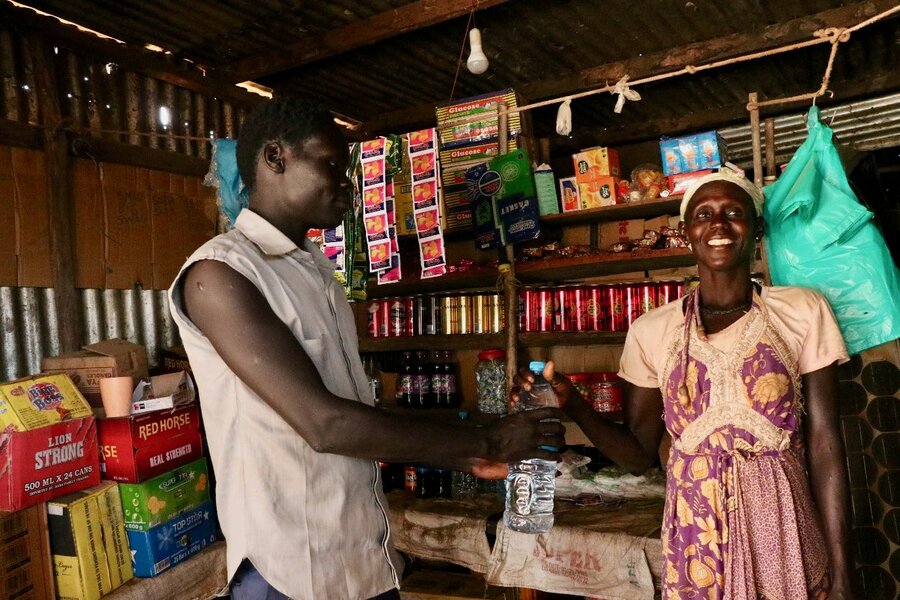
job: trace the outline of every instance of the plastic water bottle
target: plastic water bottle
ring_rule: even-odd
[[[510,464],[506,484],[506,503],[504,515],[504,524],[515,531],[532,534],[546,533],[552,527],[554,520],[553,512],[554,502],[555,478],[557,462],[534,458]],[[550,385],[542,376],[545,362],[531,361],[528,367],[535,377],[530,392],[523,392],[513,412],[559,406],[556,397]]]

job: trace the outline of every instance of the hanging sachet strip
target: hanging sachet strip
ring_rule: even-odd
[[[386,203],[385,146],[385,138],[373,140],[363,142],[361,149],[361,158],[363,178],[363,219],[369,254],[369,270],[375,273],[390,268],[391,246]]]
[[[389,179],[385,187],[385,192],[386,196],[385,203],[388,222],[388,237],[390,241],[390,263],[388,268],[377,273],[377,281],[378,285],[394,283],[398,282],[402,275],[398,240],[397,235],[395,201],[394,187],[392,179]]]
[[[418,241],[421,266],[421,275],[423,279],[439,276],[446,273],[446,250],[443,237],[440,195],[439,167],[436,130],[432,128],[408,133],[408,151],[410,159],[414,216]]]

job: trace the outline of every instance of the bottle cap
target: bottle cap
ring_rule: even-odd
[[[536,373],[542,373],[545,366],[545,362],[541,361],[531,361],[529,364],[529,371]]]
[[[496,348],[491,348],[479,352],[478,357],[479,360],[485,360],[504,359],[506,358],[506,354],[504,350]]]

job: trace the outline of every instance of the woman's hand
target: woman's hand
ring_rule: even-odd
[[[569,380],[563,375],[555,372],[555,366],[553,361],[548,361],[545,365],[543,372],[543,377],[551,386],[557,398],[558,406],[563,409],[577,391]],[[534,375],[526,368],[522,368],[514,378],[512,387],[509,392],[509,400],[510,412],[515,412],[515,407],[519,401],[521,393],[530,391],[532,385],[534,381]]]

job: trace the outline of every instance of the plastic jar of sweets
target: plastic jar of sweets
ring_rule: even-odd
[[[480,412],[491,414],[506,414],[508,410],[507,385],[506,378],[506,353],[500,349],[488,349],[478,353],[478,361],[475,367],[477,402],[477,407]]]
[[[578,391],[586,402],[591,402],[590,385],[592,374],[588,373],[571,373],[567,375],[569,380]]]
[[[614,412],[622,410],[622,399],[623,395],[620,378],[614,372],[600,372],[592,374],[592,379],[590,385],[590,401],[594,410],[598,412]]]

